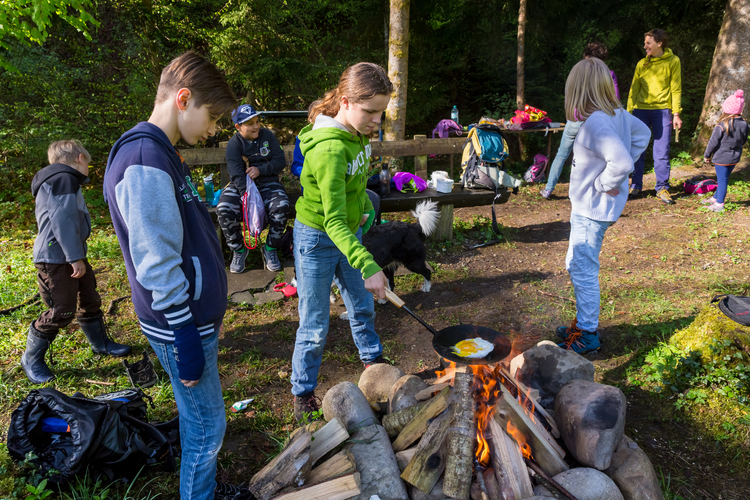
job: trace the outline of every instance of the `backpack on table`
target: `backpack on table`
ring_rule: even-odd
[[[470,130],[462,154],[462,175],[461,180],[463,187],[470,189],[486,189],[493,190],[497,196],[493,199],[492,212],[492,228],[499,235],[499,230],[496,222],[495,201],[500,198],[509,196],[509,188],[515,193],[522,182],[506,173],[502,163],[509,155],[507,142],[499,127],[493,124],[481,123]]]
[[[146,421],[147,397],[140,389],[130,389],[88,398],[78,393],[68,396],[52,388],[42,388],[31,391],[12,414],[7,440],[8,450],[12,458],[20,462],[31,452],[38,457],[31,461],[38,466],[42,475],[48,475],[50,482],[64,484],[88,467],[95,475],[106,474],[110,479],[121,478],[133,479],[144,466],[160,464],[165,471],[175,471],[175,464],[173,446],[178,440],[178,418],[165,423],[153,424]],[[58,473],[49,474],[53,470]]]

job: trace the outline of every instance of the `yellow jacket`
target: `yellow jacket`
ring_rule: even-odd
[[[658,109],[671,109],[673,113],[681,113],[681,66],[680,59],[672,53],[671,49],[667,48],[661,57],[652,57],[649,63],[645,57],[637,65],[628,97],[627,109],[630,113],[635,109],[653,110]]]

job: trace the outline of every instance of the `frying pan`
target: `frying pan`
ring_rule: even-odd
[[[446,359],[459,364],[478,365],[485,365],[499,362],[509,355],[511,351],[511,345],[509,340],[505,335],[486,327],[466,325],[451,326],[438,331],[424,321],[406,306],[404,301],[391,291],[386,289],[386,298],[397,307],[406,311],[433,334],[433,347],[437,354]],[[474,358],[462,357],[453,352],[452,347],[459,342],[473,338],[480,338],[493,344],[494,348],[489,354],[482,358]]]

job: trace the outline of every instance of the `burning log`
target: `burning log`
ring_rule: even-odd
[[[344,500],[360,494],[360,476],[358,472],[336,478],[326,482],[302,488],[276,496],[273,500]]]
[[[427,400],[431,398],[445,388],[451,385],[448,383],[443,383],[439,384],[435,384],[423,390],[416,393],[415,397],[417,401],[423,401]]]
[[[497,401],[495,407],[496,411],[495,420],[512,435],[511,429],[518,431],[514,438],[519,434],[523,437],[517,440],[519,445],[527,444],[535,461],[548,475],[553,476],[570,468],[563,460],[564,452],[549,434],[534,423],[519,404],[510,394],[505,387],[501,386],[504,397]]]
[[[449,399],[451,392],[451,388],[446,387],[434,398],[428,401],[417,413],[414,417],[403,429],[393,443],[393,451],[398,452],[404,450],[422,436],[427,429],[431,420],[445,410],[448,406]]]
[[[420,442],[413,457],[401,475],[403,480],[429,494],[445,469],[446,439],[450,422],[450,411],[445,411],[433,420]]]
[[[324,426],[312,434],[312,439],[310,451],[310,462],[313,466],[324,455],[349,438],[349,434],[346,429],[343,422],[340,417],[335,417]]]
[[[450,428],[447,438],[447,457],[443,490],[446,495],[454,499],[469,500],[470,493],[474,455],[476,443],[476,415],[472,388],[474,375],[458,369],[455,374],[453,391],[455,400],[451,407],[450,420]]]
[[[247,487],[257,500],[268,500],[281,489],[292,484],[300,484],[310,471],[312,463],[310,462],[311,434],[304,428],[300,428],[292,434],[290,440],[282,452],[253,477]]]
[[[489,434],[491,438],[488,441],[496,478],[501,494],[501,498],[511,500],[519,500],[533,496],[533,488],[527,472],[521,451],[518,445],[503,429],[497,420],[492,419],[489,424]]]
[[[345,450],[338,453],[311,471],[305,480],[305,484],[315,484],[327,481],[336,477],[356,472],[355,461],[350,452]]]
[[[500,366],[500,374],[504,377],[506,382],[506,387],[515,398],[520,401],[526,409],[534,414],[537,420],[536,424],[543,427],[556,438],[560,438],[560,433],[555,421],[548,412],[531,397],[531,389],[527,386],[510,375],[506,369]]]

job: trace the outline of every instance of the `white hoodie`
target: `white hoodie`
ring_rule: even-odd
[[[623,211],[628,195],[628,177],[633,170],[635,161],[647,147],[651,136],[649,128],[642,122],[623,109],[617,109],[613,117],[602,111],[593,112],[585,121],[577,135],[574,145],[574,158],[571,172],[569,192],[573,212],[597,221],[616,221]],[[613,189],[617,189],[621,192],[616,197],[605,193]]]

